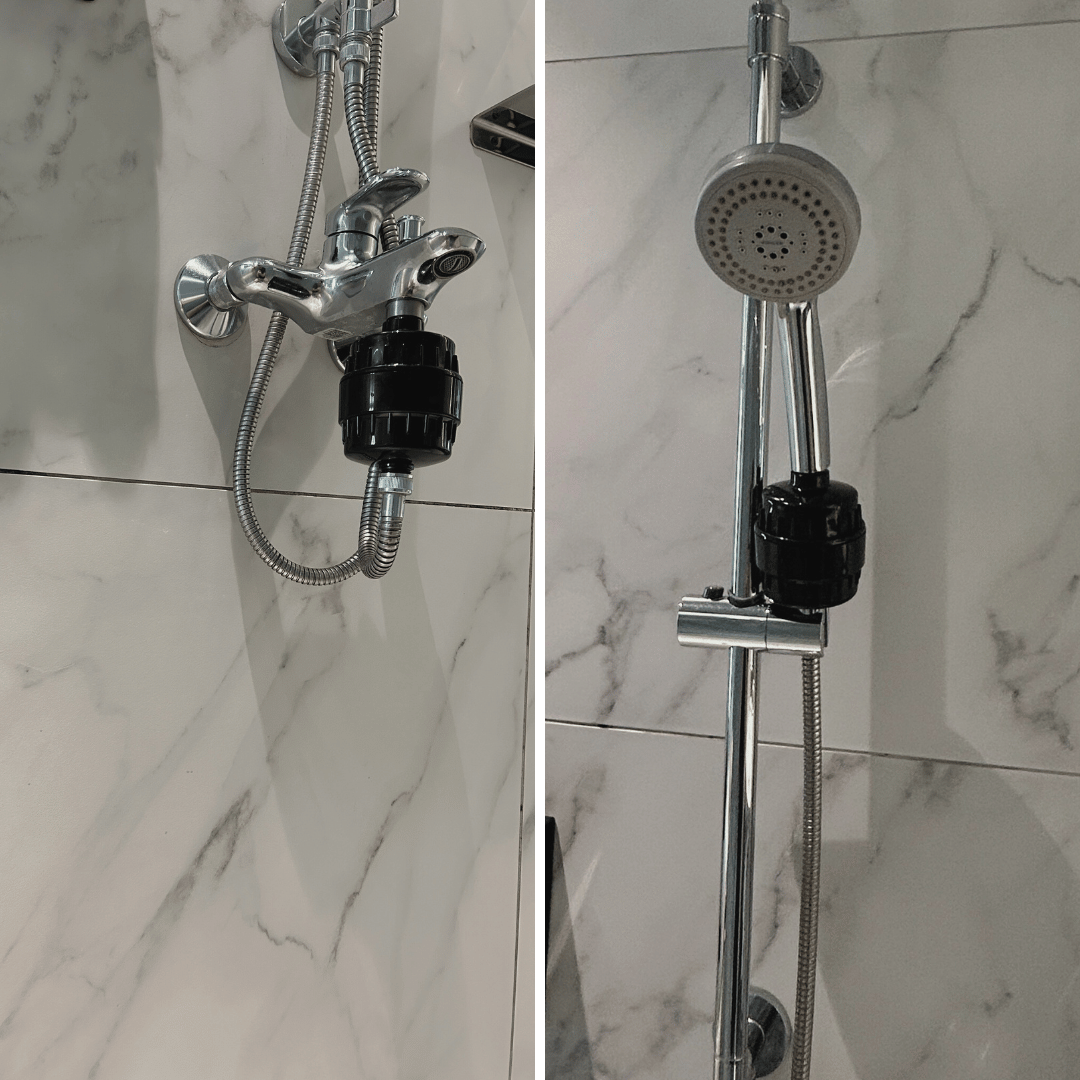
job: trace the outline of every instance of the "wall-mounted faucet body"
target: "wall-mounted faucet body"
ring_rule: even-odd
[[[334,584],[358,572],[376,578],[390,569],[397,549],[405,498],[412,491],[412,468],[444,460],[450,455],[461,414],[462,384],[454,341],[424,330],[428,308],[447,281],[468,269],[484,253],[484,241],[466,229],[440,228],[423,233],[423,219],[412,214],[397,222],[393,214],[428,187],[428,177],[417,170],[392,168],[380,172],[377,165],[378,111],[383,25],[398,16],[398,0],[283,0],[273,20],[273,39],[278,55],[294,74],[316,77],[316,106],[300,204],[286,260],[256,256],[230,262],[216,255],[195,256],[180,270],[173,296],[181,322],[208,345],[226,345],[243,331],[248,303],[274,311],[253,377],[239,427],[233,465],[234,495],[239,519],[255,551],[278,573],[305,584]],[[289,319],[309,334],[325,338],[344,373],[339,390],[339,417],[346,456],[369,464],[357,553],[336,566],[312,568],[294,564],[272,546],[256,520],[249,489],[250,455],[262,401]],[[360,175],[360,189],[327,214],[321,264],[303,268],[329,134],[336,57],[343,73],[346,120]]]
[[[188,310],[204,311],[207,303],[218,312],[242,311],[249,302],[281,312],[307,333],[336,341],[350,340],[379,331],[392,312],[395,301],[415,301],[424,313],[448,279],[467,270],[484,251],[484,241],[466,229],[436,229],[379,253],[379,233],[386,218],[428,187],[428,178],[418,170],[387,169],[327,214],[322,259],[317,269],[294,268],[279,260],[256,256],[229,262],[203,285],[199,270],[182,271],[177,290],[182,290],[181,314],[191,330],[210,344],[225,344],[241,332],[245,316],[241,315],[225,333],[203,326]]]

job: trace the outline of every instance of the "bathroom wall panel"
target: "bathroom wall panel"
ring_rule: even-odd
[[[570,0],[551,0],[547,7],[547,58],[557,60],[692,50],[730,46],[745,46],[748,3],[719,5],[701,0],[661,8],[634,0],[615,9],[599,0],[575,3]],[[787,0],[792,15],[792,41],[839,39],[1073,20],[1080,18],[1080,8],[1074,0],[925,0],[841,0],[823,3],[818,0]]]
[[[536,1046],[535,933],[537,852],[535,782],[535,726],[531,701],[526,716],[526,731],[519,917],[519,931],[516,974],[513,1052],[510,1080],[530,1080],[534,1074]]]
[[[248,331],[228,348],[207,348],[179,329],[171,298],[174,276],[187,258],[203,252],[284,257],[299,195],[314,98],[314,81],[296,78],[275,60],[268,27],[277,0],[200,0],[173,6],[154,0],[100,0],[96,4],[22,5],[0,11],[0,136],[5,147],[0,172],[0,278],[11,367],[0,424],[0,468],[214,484],[225,482],[243,396],[269,313],[253,310]],[[461,225],[481,235],[489,247],[482,260],[435,301],[429,327],[457,340],[465,384],[463,425],[452,461],[417,475],[417,498],[525,507],[531,501],[532,333],[532,173],[483,156],[468,144],[468,119],[532,80],[532,6],[524,0],[412,0],[387,30],[382,163],[429,170],[434,188],[410,207],[436,225]],[[336,417],[338,374],[321,343],[290,330],[264,412],[252,470],[255,484],[275,489],[353,494],[363,489],[362,469],[343,459]],[[318,260],[324,212],[354,190],[357,178],[339,96],[309,260]]]
[[[518,872],[531,521],[527,513],[428,506],[407,508],[403,545],[393,572],[379,584],[362,579],[319,592],[277,580],[254,556],[232,519],[226,492],[7,475],[0,480],[2,726],[3,873],[0,927],[0,1073],[11,1078],[223,1078],[400,1076],[504,1079],[509,1065]],[[277,538],[316,558],[355,534],[355,501],[263,496],[259,505]]]
[[[834,475],[857,485],[871,531],[860,595],[833,615],[824,674],[827,743],[834,747],[1077,772],[1080,768],[1076,619],[1078,462],[1075,433],[1080,387],[1073,344],[1080,335],[1076,290],[1080,235],[1074,225],[1080,108],[1071,69],[1080,46],[1080,25],[1069,24],[823,43],[814,48],[828,76],[822,100],[804,117],[784,124],[784,138],[824,154],[850,179],[862,206],[863,236],[847,276],[821,298],[830,398]],[[741,301],[706,270],[691,225],[699,185],[711,163],[746,142],[747,76],[744,49],[554,64],[549,67],[547,667],[550,718],[695,733],[722,734],[726,658],[676,645],[673,613],[679,597],[728,578]],[[768,657],[763,696],[763,737],[799,742],[798,664]],[[777,377],[770,476],[787,471],[785,419]]]
[[[1080,827],[1075,816],[1080,779],[992,768],[830,753],[825,765],[822,897],[813,1073],[839,1080],[1005,1080],[1071,1080],[1080,1050]],[[723,740],[549,723],[547,759],[548,812],[558,820],[565,870],[554,900],[572,915],[552,927],[553,954],[548,966],[548,1076],[661,1078],[710,1075],[719,883]],[[801,753],[795,748],[767,746],[761,749],[751,978],[793,1009],[798,927],[797,854]]]

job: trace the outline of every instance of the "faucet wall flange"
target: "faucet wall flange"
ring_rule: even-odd
[[[174,303],[179,317],[188,330],[206,344],[214,346],[225,346],[241,334],[247,322],[246,304],[233,298],[234,302],[223,307],[212,302],[212,293],[220,293],[223,272],[229,267],[228,261],[218,255],[201,255],[188,260],[180,270],[174,284]]]

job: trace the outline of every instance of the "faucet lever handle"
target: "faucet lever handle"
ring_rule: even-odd
[[[362,186],[346,203],[368,206],[378,210],[384,218],[424,191],[429,186],[429,178],[422,171],[411,169],[391,168],[380,173],[370,181]]]
[[[373,4],[371,11],[371,30],[375,30],[398,17],[399,11],[399,0],[380,0]]]
[[[420,170],[393,168],[381,172],[328,214],[326,224],[326,236],[341,232],[361,232],[376,235],[383,220],[400,207],[424,191],[429,186],[429,178]]]

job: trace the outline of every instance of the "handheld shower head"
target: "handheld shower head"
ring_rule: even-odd
[[[849,266],[860,234],[861,217],[856,196],[842,174],[826,159],[805,149],[780,142],[747,146],[722,159],[705,181],[695,213],[695,230],[698,246],[711,269],[736,291],[759,300],[795,303],[810,300],[834,284]]]

